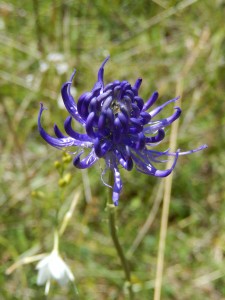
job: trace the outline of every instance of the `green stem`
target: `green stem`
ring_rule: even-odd
[[[112,203],[111,205],[112,198],[111,191],[110,189],[107,205],[108,216],[109,224],[109,228],[110,232],[115,248],[120,259],[121,263],[125,276],[127,282],[126,282],[129,294],[129,299],[132,300],[133,298],[133,293],[129,265],[122,248],[119,241],[116,228],[115,216],[115,212],[116,208]],[[113,175],[112,171],[110,171],[109,183],[113,186]]]
[[[59,244],[59,235],[57,229],[55,229],[54,234],[54,243],[53,250],[57,252],[58,254]]]

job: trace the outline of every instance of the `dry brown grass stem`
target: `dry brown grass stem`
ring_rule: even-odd
[[[165,184],[163,202],[161,221],[159,242],[157,262],[155,283],[154,300],[160,300],[161,298],[162,280],[163,276],[164,258],[165,249],[167,232],[169,211],[171,196],[172,185],[173,173],[166,178],[165,177],[164,184]],[[202,32],[199,41],[195,47],[191,52],[183,68],[180,73],[179,79],[177,83],[176,90],[176,95],[180,95],[180,101],[179,106],[181,106],[181,101],[183,93],[183,80],[185,76],[195,62],[208,39],[209,37],[209,32],[206,27]],[[172,124],[171,128],[170,143],[169,147],[171,151],[176,151],[178,129],[179,125],[179,119]],[[169,161],[167,167],[170,168]]]

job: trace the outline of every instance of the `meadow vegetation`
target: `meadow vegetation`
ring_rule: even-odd
[[[1,138],[0,177],[0,299],[11,300],[44,299],[44,288],[36,285],[37,273],[35,269],[36,263],[21,264],[24,258],[51,251],[56,211],[59,207],[58,219],[61,223],[76,195],[80,192],[78,203],[60,240],[60,252],[75,276],[75,283],[81,300],[126,299],[123,273],[109,234],[105,207],[108,190],[100,179],[103,165],[98,164],[87,170],[81,171],[74,168],[67,155],[47,145],[40,136],[37,127],[37,117],[41,101],[49,109],[44,113],[43,123],[47,131],[51,133],[55,122],[61,129],[68,112],[61,105],[60,90],[63,83],[68,80],[75,67],[77,71],[73,85],[75,99],[84,92],[90,90],[95,82],[98,69],[104,58],[110,54],[111,58],[105,69],[105,81],[126,80],[133,84],[138,77],[144,78],[139,94],[146,101],[153,91],[158,90],[160,95],[159,104],[180,95],[182,112],[179,122],[177,148],[186,151],[208,143],[208,149],[194,154],[179,158],[173,177],[165,252],[161,300],[186,300],[225,299],[225,198],[224,186],[225,164],[224,154],[225,118],[225,61],[224,0],[205,0],[103,1],[71,0],[21,1],[12,0],[0,2],[0,110]],[[164,180],[141,174],[135,170],[129,172],[122,170],[123,189],[116,217],[118,232],[122,246],[129,258],[135,299],[153,299],[158,255]],[[47,299],[78,299],[72,284],[62,287],[54,283]],[[168,149],[171,130],[169,127],[165,139],[158,149]],[[167,116],[173,112],[173,104],[160,114]]]

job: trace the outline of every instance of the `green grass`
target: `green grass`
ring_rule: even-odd
[[[43,299],[44,288],[36,285],[35,263],[23,265],[7,276],[5,271],[25,254],[29,256],[51,251],[56,207],[60,207],[60,219],[68,209],[76,191],[80,188],[84,191],[82,173],[70,164],[66,164],[64,174],[72,173],[72,180],[64,187],[58,186],[59,174],[54,165],[55,160],[61,161],[62,153],[46,144],[39,135],[37,128],[37,118],[40,101],[49,109],[43,116],[45,127],[50,133],[55,122],[61,127],[68,113],[57,105],[61,86],[69,77],[73,69],[77,69],[74,85],[78,96],[82,93],[91,89],[96,79],[96,73],[103,59],[110,53],[111,58],[105,69],[105,81],[126,79],[132,83],[139,77],[144,78],[140,93],[145,101],[156,88],[160,94],[159,104],[182,91],[182,114],[179,127],[178,147],[184,150],[198,147],[202,144],[208,144],[208,149],[203,152],[180,158],[174,173],[166,246],[162,292],[162,299],[190,300],[225,299],[224,277],[225,225],[224,179],[225,171],[224,148],[225,125],[224,86],[225,71],[224,64],[225,43],[224,24],[225,1],[158,0],[152,1],[68,1],[16,1],[4,1],[0,6],[0,123],[1,151],[0,174],[1,178],[0,193],[0,299]],[[126,299],[123,290],[124,275],[108,232],[107,216],[105,205],[108,190],[100,181],[101,167],[97,164],[84,174],[88,178],[93,200],[87,205],[84,192],[80,198],[76,210],[60,242],[61,253],[75,275],[77,287],[81,300]],[[129,250],[151,210],[155,200],[160,180],[134,171],[122,173],[124,185],[117,214],[118,233],[125,252]],[[131,258],[132,279],[134,284],[135,299],[153,299],[161,213],[161,204],[152,225]],[[61,288],[56,283],[47,299],[76,299],[73,285]],[[64,74],[57,73],[57,63],[48,61],[48,55],[60,52],[63,56],[62,62],[69,66]],[[169,137],[162,144],[163,150],[168,147]],[[39,68],[47,63],[49,68],[44,72]],[[167,108],[165,115],[171,112],[173,108]]]

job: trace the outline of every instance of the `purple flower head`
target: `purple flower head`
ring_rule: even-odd
[[[98,78],[92,90],[81,95],[76,104],[71,94],[70,90],[75,71],[73,73],[69,81],[64,84],[61,91],[64,104],[70,115],[65,121],[64,126],[67,137],[62,133],[56,125],[54,127],[55,137],[50,136],[43,128],[41,124],[41,117],[44,110],[43,104],[41,104],[38,121],[38,126],[40,134],[45,141],[56,148],[66,148],[72,146],[78,147],[78,151],[73,161],[74,166],[80,169],[89,168],[97,161],[103,157],[106,165],[106,169],[110,169],[114,175],[114,182],[112,200],[117,206],[122,187],[122,183],[119,168],[120,166],[129,171],[132,170],[134,163],[139,172],[158,177],[163,177],[167,176],[171,173],[175,166],[179,155],[189,154],[206,148],[206,144],[197,149],[180,153],[178,149],[174,154],[168,151],[161,152],[152,150],[152,147],[160,143],[165,138],[165,128],[178,119],[181,113],[181,109],[175,105],[173,115],[164,119],[158,120],[154,120],[161,110],[169,104],[177,101],[179,97],[170,100],[148,112],[158,98],[158,92],[154,92],[145,104],[143,100],[138,94],[142,79],[138,78],[133,86],[129,82],[116,80],[106,85],[103,80],[104,74],[104,67],[109,58],[108,56],[102,64],[98,72]],[[161,157],[170,156],[174,157],[174,161],[171,168],[164,170],[158,170],[153,163],[164,162]],[[72,119],[74,119],[84,127],[86,133],[78,133],[72,127]],[[90,149],[88,154],[82,158],[85,148]]]

